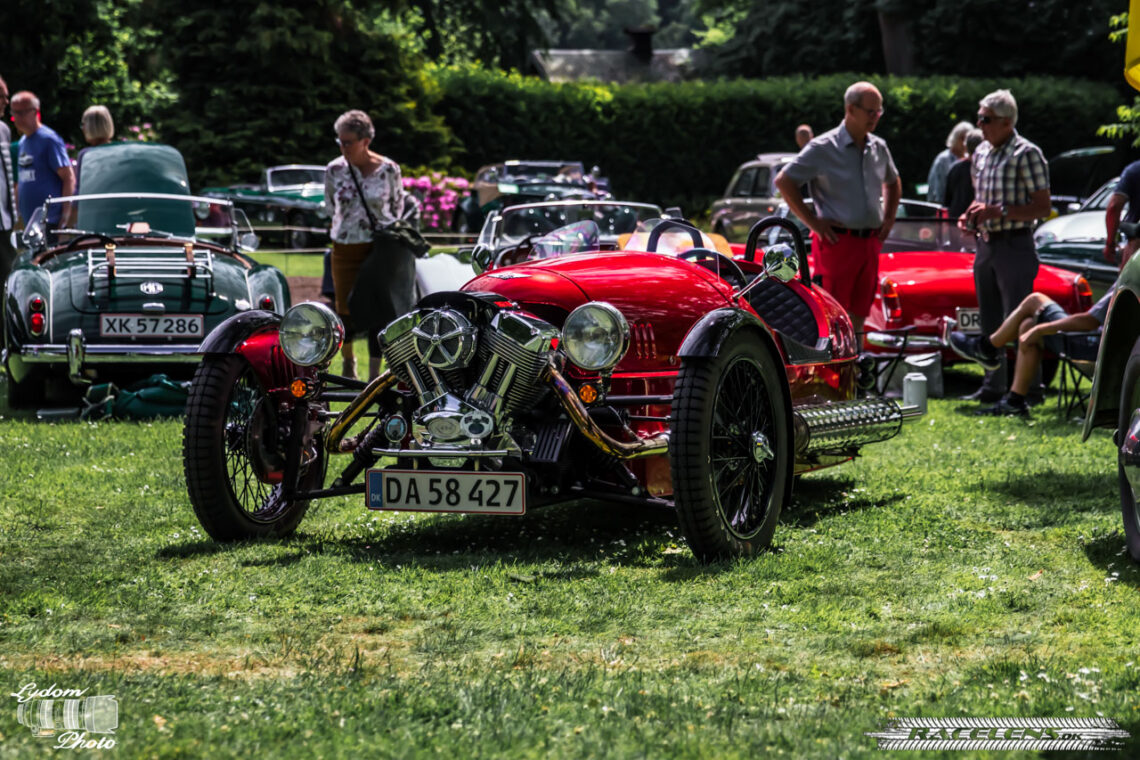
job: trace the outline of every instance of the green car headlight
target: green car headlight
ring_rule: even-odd
[[[561,346],[571,361],[582,369],[594,371],[611,369],[623,358],[629,346],[630,330],[627,320],[616,307],[604,302],[591,302],[576,308],[567,318],[563,328]]]
[[[305,302],[290,308],[285,314],[279,326],[279,339],[282,349],[289,360],[300,366],[312,366],[326,363],[331,360],[341,346],[345,336],[344,325],[336,314],[325,305],[314,302]]]

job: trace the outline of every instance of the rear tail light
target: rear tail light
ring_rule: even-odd
[[[34,295],[28,300],[27,307],[29,313],[28,322],[30,331],[33,336],[42,336],[45,332],[46,327],[45,302],[42,296],[38,295]]]
[[[275,301],[270,295],[265,295],[260,298],[259,305],[262,310],[275,311]]]
[[[881,285],[882,306],[885,318],[888,320],[900,320],[902,316],[901,302],[895,281],[888,277],[883,279]]]
[[[1093,304],[1093,294],[1090,286],[1087,280],[1082,276],[1077,276],[1073,282],[1073,286],[1079,312],[1084,312],[1089,310]]]

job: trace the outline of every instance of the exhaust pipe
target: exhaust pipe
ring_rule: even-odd
[[[813,406],[798,407],[792,412],[796,455],[811,455],[831,452],[840,453],[872,443],[888,440],[899,433],[904,422],[916,420],[924,414],[919,406],[901,406],[891,399],[871,398]]]

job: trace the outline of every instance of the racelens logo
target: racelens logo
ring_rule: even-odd
[[[50,687],[38,688],[36,682],[29,682],[10,695],[17,700],[17,721],[29,728],[33,736],[55,739],[54,749],[109,749],[115,747],[117,741],[109,735],[91,739],[90,734],[113,734],[118,725],[118,703],[115,695],[84,696],[87,690],[60,688],[54,682]]]
[[[1105,718],[1069,718],[1063,719],[1041,718],[899,718],[885,721],[880,731],[864,733],[878,740],[878,749],[886,750],[1120,750],[1131,735],[1113,720]]]

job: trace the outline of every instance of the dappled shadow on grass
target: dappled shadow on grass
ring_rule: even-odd
[[[1115,498],[1090,498],[1089,494],[1105,494],[1106,490],[1105,477],[1094,473],[1079,473],[1049,470],[1033,472],[1009,472],[1003,477],[986,477],[979,483],[983,489],[1010,497],[1021,503],[1050,511],[1063,510],[1067,511],[1092,509],[1099,512],[1117,509],[1118,503]]]
[[[1105,572],[1107,577],[1116,577],[1117,582],[1140,593],[1140,566],[1133,561],[1127,551],[1123,530],[1117,530],[1110,533],[1101,534],[1088,538],[1079,538],[1081,547],[1090,563]]]
[[[471,515],[438,515],[425,519],[380,523],[377,535],[344,535],[339,527],[326,531],[307,531],[304,521],[293,537],[224,544],[205,539],[165,546],[156,553],[159,558],[174,559],[221,554],[254,544],[282,547],[290,553],[271,558],[244,560],[243,566],[289,566],[311,555],[335,555],[361,561],[445,571],[466,568],[472,564],[559,561],[601,560],[617,566],[670,566],[696,563],[687,549],[670,548],[681,541],[674,511],[667,509],[625,505],[583,499],[569,504],[540,508],[518,518]],[[349,523],[349,531],[356,525],[367,530],[369,523]]]
[[[781,516],[780,523],[801,528],[808,528],[827,518],[841,514],[872,508],[885,508],[903,499],[904,495],[896,493],[877,498],[868,492],[849,493],[848,489],[858,487],[854,476],[846,475],[814,475],[797,480],[790,506]]]

